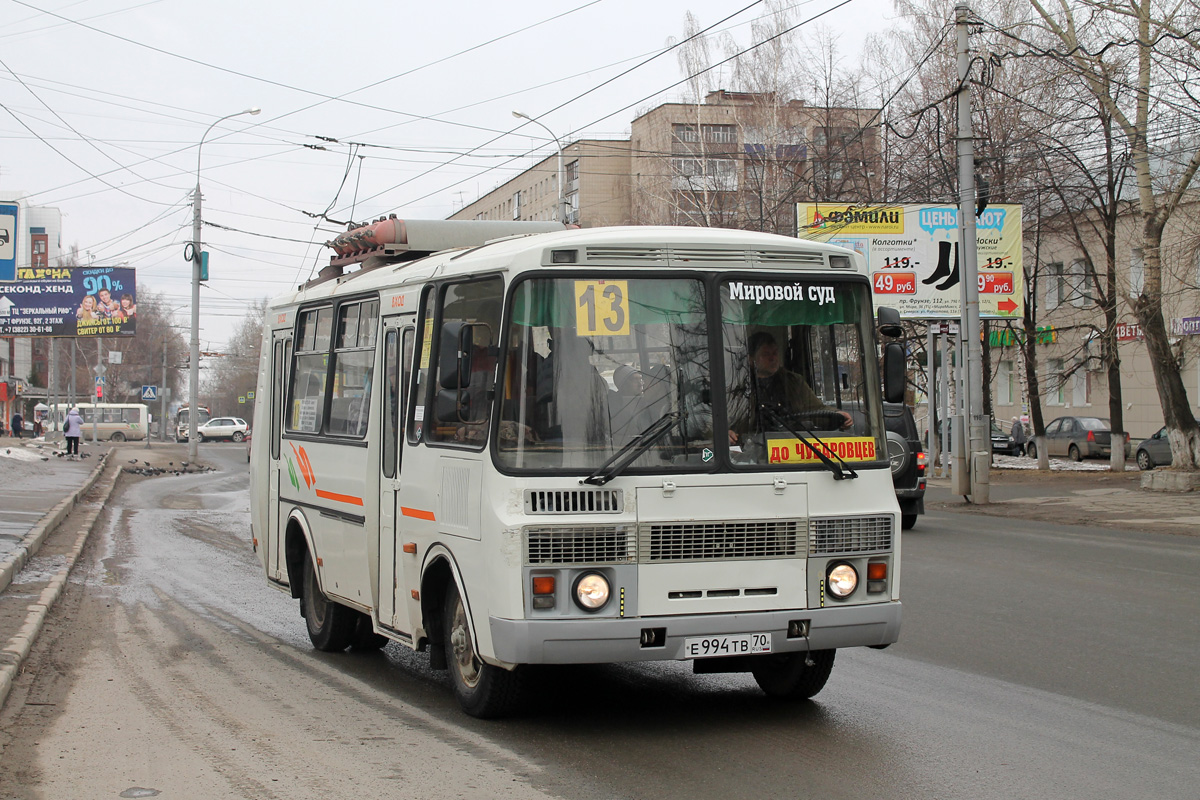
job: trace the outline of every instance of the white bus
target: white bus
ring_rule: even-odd
[[[270,584],[297,598],[312,642],[321,651],[379,647],[390,641],[428,652],[433,669],[448,669],[463,710],[479,717],[501,716],[519,705],[528,665],[690,660],[696,673],[750,671],[768,696],[808,699],[824,686],[839,647],[887,647],[899,634],[900,517],[889,468],[881,403],[880,354],[865,264],[846,249],[767,234],[700,228],[593,228],[492,239],[507,232],[493,223],[391,220],[345,234],[333,243],[339,254],[318,278],[270,305],[266,317],[251,460],[253,541]],[[903,349],[895,341],[882,347],[889,400],[903,393]],[[897,312],[880,308],[880,332],[899,334]]]
[[[78,403],[73,406],[78,408],[83,422],[82,440],[90,440],[95,418],[97,439],[116,442],[144,440],[149,430],[150,418],[149,408],[146,404]],[[68,404],[58,404],[54,406],[58,421],[58,430],[62,430],[66,420],[66,416],[72,406]]]

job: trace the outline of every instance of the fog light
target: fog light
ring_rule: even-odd
[[[858,581],[858,574],[852,565],[843,562],[831,566],[827,574],[827,584],[829,592],[834,596],[840,598],[845,598],[849,596],[855,591]]]
[[[535,609],[552,609],[555,605],[555,598],[551,595],[543,595],[541,596],[536,596],[532,598],[532,607]]]
[[[602,609],[608,601],[610,594],[610,587],[608,581],[602,574],[593,572],[581,575],[576,581],[574,587],[574,595],[575,601],[579,607],[586,611],[596,611]]]

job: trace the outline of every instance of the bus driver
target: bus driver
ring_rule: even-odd
[[[750,365],[750,379],[734,390],[731,400],[729,441],[731,445],[739,445],[742,435],[762,429],[758,417],[758,408],[762,405],[787,412],[826,411],[841,416],[840,428],[844,430],[854,423],[848,411],[827,407],[812,390],[802,376],[788,370],[782,366],[779,347],[772,335],[764,330],[751,335],[747,343]]]

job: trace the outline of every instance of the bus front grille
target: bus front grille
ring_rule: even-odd
[[[538,526],[525,528],[525,560],[527,565],[606,564],[631,563],[636,560],[636,533],[633,525],[620,525],[612,526],[596,525],[592,526]]]
[[[820,555],[866,553],[892,550],[894,517],[884,516],[811,518],[809,549],[811,554]]]
[[[526,489],[524,495],[524,510],[526,514],[563,514],[620,513],[624,511],[623,494],[621,490],[588,488],[590,489],[543,490]]]
[[[792,558],[805,558],[805,520],[756,520],[752,521],[726,521],[675,523],[644,523],[639,526],[638,550],[640,563]]]

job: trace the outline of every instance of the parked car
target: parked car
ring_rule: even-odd
[[[1135,457],[1138,467],[1142,470],[1150,470],[1160,466],[1170,466],[1172,462],[1172,455],[1165,426],[1150,437],[1142,441],[1137,448]],[[1199,425],[1200,420],[1196,420]]]
[[[884,420],[887,433],[887,446],[894,486],[901,510],[901,527],[905,530],[911,529],[916,524],[917,516],[924,513],[923,501],[926,488],[926,472],[927,460],[911,409],[902,403],[884,403]]]
[[[1055,419],[1046,426],[1045,437],[1048,456],[1065,456],[1078,462],[1084,458],[1108,458],[1111,453],[1111,425],[1109,420],[1104,418],[1067,416]],[[1027,454],[1031,457],[1037,457],[1037,448],[1035,442],[1030,442],[1027,447]],[[1130,456],[1129,435],[1124,434],[1124,443],[1126,459]]]
[[[197,427],[197,434],[201,442],[216,439],[230,439],[237,443],[244,440],[249,430],[249,426],[244,419],[229,417],[215,417],[205,422]]]

